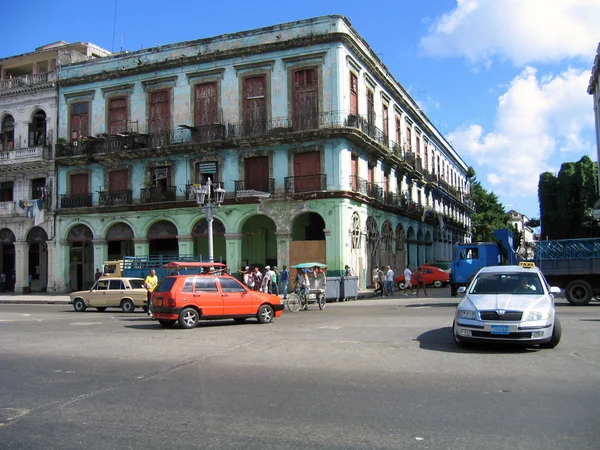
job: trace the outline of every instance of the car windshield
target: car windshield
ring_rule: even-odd
[[[155,289],[154,292],[170,292],[177,278],[173,277],[167,277],[162,280]]]
[[[541,282],[539,276],[535,273],[482,273],[474,280],[470,290],[470,294],[520,294],[524,295],[539,294],[543,293]]]

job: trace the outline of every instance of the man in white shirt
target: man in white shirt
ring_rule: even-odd
[[[393,271],[389,265],[388,264],[385,268],[386,272],[385,278],[385,282],[386,286],[385,287],[386,295],[393,295],[394,271],[393,273]]]
[[[412,284],[411,282],[412,276],[412,272],[409,265],[408,264],[404,272],[404,296],[407,296],[406,289],[410,288],[411,293],[414,295],[415,293],[412,288]]]

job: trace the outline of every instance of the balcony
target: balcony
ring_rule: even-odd
[[[316,174],[312,175],[298,176],[289,177],[285,177],[284,181],[285,185],[285,194],[293,194],[310,192],[325,191],[327,188],[327,178],[326,174]]]
[[[103,207],[110,206],[128,205],[132,204],[132,190],[125,190],[121,191],[99,191],[99,206]]]
[[[11,216],[15,215],[15,202],[13,201],[6,201],[4,202],[0,202],[0,217]]]
[[[49,86],[56,81],[56,72],[47,72],[36,74],[27,75],[6,79],[0,81],[0,92],[5,91],[24,91],[33,88],[39,88],[45,85]]]
[[[250,180],[246,181],[242,180],[234,182],[235,186],[235,198],[248,197],[269,197],[275,193],[275,179],[273,178]]]
[[[359,193],[365,195],[367,195],[367,180],[361,178],[357,176],[351,175],[350,178],[350,187],[351,191]]]
[[[152,203],[167,202],[171,202],[176,200],[176,196],[177,190],[176,186],[168,186],[164,187],[159,187],[145,188],[140,190],[141,203]]]
[[[371,182],[367,182],[366,186],[367,194],[370,198],[379,202],[383,202],[383,192],[384,194],[383,188],[378,185],[375,183]]]
[[[390,142],[387,135],[381,130],[374,125],[374,119],[369,120],[369,119],[356,114],[349,114],[347,117],[346,123],[345,125],[349,127],[358,129],[369,136],[370,138],[387,147],[390,145]]]
[[[51,147],[42,145],[32,146],[33,147],[22,148],[0,152],[0,164],[16,164],[40,160],[52,160],[52,154]]]
[[[60,196],[60,208],[67,208],[92,207],[92,193],[86,194],[64,194]]]

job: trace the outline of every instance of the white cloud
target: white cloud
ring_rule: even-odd
[[[464,57],[473,63],[480,63],[489,68],[494,58],[511,60],[517,66],[538,62],[555,62],[566,58],[583,57],[591,64],[600,36],[598,25],[600,21],[600,1],[596,0],[457,0],[457,5],[455,9],[435,20],[429,30],[429,34],[421,39],[420,46],[427,55],[445,57],[451,56]]]
[[[494,191],[499,197],[536,197],[539,174],[545,171],[557,171],[564,157],[568,160],[578,160],[583,154],[594,155],[595,149],[592,140],[594,129],[592,102],[586,91],[589,75],[588,71],[568,69],[557,75],[546,75],[540,78],[534,68],[527,67],[513,79],[505,93],[499,97],[493,130],[486,133],[480,124],[466,124],[447,136],[462,156],[474,161],[479,180],[486,180],[490,190]],[[558,152],[571,152],[567,156]]]

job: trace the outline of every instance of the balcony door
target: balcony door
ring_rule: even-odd
[[[269,164],[267,156],[263,156],[259,157],[245,158],[245,190],[254,190],[262,192],[269,192]]]
[[[70,176],[71,186],[71,194],[74,196],[86,196],[89,192],[88,178],[88,174],[74,174]]]
[[[263,133],[266,129],[267,114],[266,91],[266,75],[260,75],[245,78],[243,82],[243,97],[244,103],[243,108],[244,122],[243,133],[249,135]]]
[[[320,152],[307,152],[294,155],[294,192],[308,192],[321,190],[321,181]]]
[[[171,119],[170,110],[170,90],[162,90],[150,93],[148,131],[151,136],[150,140],[150,144],[152,148],[164,146],[169,144],[168,133],[170,130]]]
[[[197,142],[207,141],[214,133],[214,125],[218,124],[217,82],[211,82],[196,85],[194,89],[194,125],[197,129],[193,131],[193,139]]]
[[[318,123],[318,89],[317,72],[316,68],[298,70],[293,72],[293,121],[295,129],[311,129],[317,127]]]

